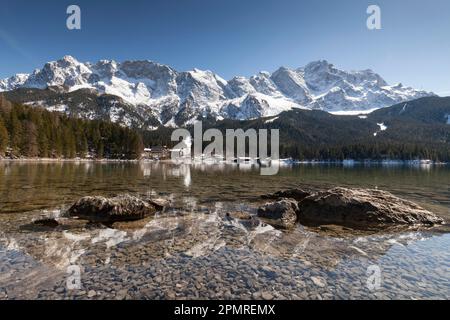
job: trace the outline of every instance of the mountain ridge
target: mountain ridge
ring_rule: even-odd
[[[314,61],[301,68],[293,69],[282,67],[272,73],[263,71],[251,77],[235,77],[227,81],[211,71],[193,70],[180,72],[169,66],[148,60],[126,61],[119,63],[113,60],[101,60],[95,63],[83,63],[70,56],[64,56],[62,59],[47,63],[43,67],[30,74],[18,74],[0,81],[0,91],[12,91],[24,88],[46,90],[50,87],[60,87],[61,93],[69,95],[81,89],[89,89],[94,94],[115,96],[122,99],[113,105],[100,106],[105,110],[115,110],[117,105],[123,105],[120,111],[114,111],[110,116],[110,120],[115,121],[114,113],[131,110],[129,115],[121,118],[134,117],[133,113],[138,113],[136,125],[148,129],[158,125],[172,127],[186,125],[193,122],[199,117],[213,117],[218,120],[223,119],[246,120],[278,115],[282,112],[297,108],[330,111],[350,111],[383,108],[394,104],[427,96],[434,96],[432,92],[420,91],[400,84],[391,86],[379,75],[371,70],[353,71],[347,72],[339,69],[325,60]],[[47,99],[35,100],[31,97],[23,96],[21,102],[34,105],[38,104],[54,110],[57,106]],[[58,105],[69,105],[68,97],[60,97]],[[78,109],[72,104],[70,108],[75,115]],[[79,113],[83,116],[83,108],[79,107]],[[132,122],[129,118],[122,123]]]

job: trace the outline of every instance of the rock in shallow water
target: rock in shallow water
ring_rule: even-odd
[[[390,224],[409,225],[421,224],[428,225],[440,224],[444,221],[437,216],[414,203],[397,197],[388,192],[379,190],[363,189],[334,188],[326,191],[322,191],[307,197],[299,203],[300,210],[299,219],[300,223],[307,225],[311,225],[334,224],[348,226],[370,226]]]
[[[56,219],[52,218],[42,218],[34,221],[33,220],[33,224],[37,226],[47,227],[51,228],[55,228],[55,227],[59,226],[58,220],[57,222]]]
[[[248,220],[252,219],[252,217],[249,213],[241,211],[234,211],[226,213],[226,216],[233,219],[242,220]]]
[[[265,205],[258,210],[258,216],[276,221],[287,219],[287,226],[291,227],[297,220],[303,225],[311,226],[330,225],[340,225],[354,228],[377,227],[392,225],[429,225],[442,224],[444,220],[412,202],[397,197],[386,191],[366,189],[352,189],[339,187],[324,191],[320,191],[309,195],[305,191],[297,189],[281,191],[272,195],[275,199],[281,196],[292,196],[292,199],[284,199]],[[295,220],[292,212],[296,213]]]
[[[138,220],[157,211],[154,205],[150,203],[133,196],[127,195],[122,195],[112,198],[107,198],[99,196],[93,196],[83,197],[70,207],[67,213],[70,217],[77,217],[81,219],[98,222],[105,222],[128,221]]]
[[[290,228],[294,227],[297,221],[298,210],[298,206],[296,201],[292,199],[285,199],[267,204],[258,209],[258,217],[269,219],[272,222],[270,223],[283,228]]]
[[[149,198],[151,199],[145,200],[149,203],[154,206],[157,211],[162,211],[166,208],[170,206],[170,201],[166,199],[160,198]]]

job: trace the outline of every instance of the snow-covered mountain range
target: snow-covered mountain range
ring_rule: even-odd
[[[97,96],[105,94],[119,97],[115,99],[105,99],[101,101],[113,101],[100,106],[102,117],[108,114],[111,121],[145,125],[147,117],[154,117],[152,123],[173,126],[189,124],[200,116],[211,116],[217,119],[229,118],[242,120],[276,115],[284,111],[294,108],[317,109],[331,112],[375,109],[393,105],[397,103],[435,94],[399,85],[390,86],[377,74],[370,70],[346,72],[338,69],[326,61],[318,61],[310,63],[303,68],[293,69],[282,67],[272,73],[262,72],[249,78],[237,77],[227,81],[211,71],[194,70],[182,72],[177,71],[169,66],[150,61],[125,61],[121,63],[110,60],[102,60],[96,63],[83,63],[70,56],[66,56],[59,60],[47,63],[42,69],[35,70],[32,74],[19,74],[0,81],[0,91],[10,91],[22,88],[30,88],[45,89],[49,87],[60,87],[59,101],[42,98],[38,101],[34,98],[22,98],[27,103],[33,105],[41,105],[52,110],[67,111],[91,118],[97,118],[96,111],[91,110],[85,115],[82,106],[77,109],[70,98],[65,98],[61,92],[69,94],[85,88]]]

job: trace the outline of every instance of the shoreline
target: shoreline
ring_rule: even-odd
[[[126,162],[135,163],[142,162],[163,163],[186,164],[207,164],[211,165],[224,164],[231,164],[233,163],[221,162],[214,162],[189,160],[185,162],[179,162],[168,159],[159,160],[151,159],[100,159],[78,158],[69,159],[59,158],[4,158],[0,157],[0,162],[44,162],[65,163],[63,162],[72,163],[76,162],[93,163],[103,163]],[[442,166],[449,165],[449,162],[438,162],[427,160],[347,160],[325,160],[321,161],[309,160],[294,160],[287,162],[282,162],[280,166],[295,165],[318,165],[335,164],[350,167],[356,165],[413,165],[426,166],[437,165]],[[256,162],[252,165],[258,165]]]
[[[8,158],[0,158],[0,162],[52,162],[57,163],[62,162],[60,163],[66,162],[70,163],[71,162],[84,162],[88,163],[97,162],[101,163],[104,162],[104,163],[111,162],[139,162],[143,160],[135,159],[94,159],[76,158],[72,159],[50,158],[18,158],[14,159]]]

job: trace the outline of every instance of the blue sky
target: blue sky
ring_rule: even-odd
[[[148,59],[171,65],[178,70],[188,70],[194,67],[211,70],[228,79],[236,75],[249,76],[262,70],[273,71],[281,66],[300,67],[313,60],[326,59],[340,68],[350,70],[370,68],[379,73],[390,83],[400,82],[421,89],[431,90],[442,95],[450,95],[450,1],[446,0],[339,0],[177,0],[132,1],[110,0],[69,1],[63,0],[0,0],[0,79],[20,72],[27,73],[49,61],[58,59],[67,54],[72,55],[81,61],[95,61],[101,59],[114,59],[120,61],[131,59]],[[71,4],[80,5],[82,13],[82,31],[69,31],[66,27],[66,7]],[[382,14],[382,30],[370,31],[366,28],[366,9],[369,4],[379,4]]]

